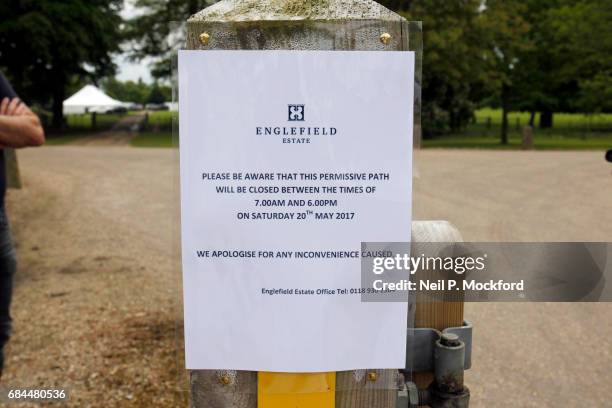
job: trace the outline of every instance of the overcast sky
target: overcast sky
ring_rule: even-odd
[[[144,61],[130,62],[122,55],[115,58],[115,62],[117,65],[118,70],[117,74],[117,78],[122,81],[131,80],[137,81],[140,77],[144,82],[151,82],[152,78],[150,74],[150,61]],[[138,10],[134,8],[132,0],[124,0],[124,7],[121,14],[124,18],[129,18],[138,14]]]

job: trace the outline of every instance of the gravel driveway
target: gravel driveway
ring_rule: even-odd
[[[177,390],[181,355],[177,355],[176,328],[179,293],[178,269],[173,269],[172,176],[173,160],[171,150],[141,150],[124,147],[49,147],[21,152],[19,157],[25,189],[9,193],[9,212],[18,245],[19,269],[13,309],[14,333],[3,383],[24,386],[69,386],[72,392],[71,407],[103,406],[166,407],[186,405],[186,396]]]

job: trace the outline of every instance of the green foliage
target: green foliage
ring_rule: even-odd
[[[523,2],[522,18],[529,23],[530,27],[522,41],[528,41],[529,46],[517,52],[517,60],[508,90],[509,94],[506,99],[506,108],[525,110],[533,113],[542,111],[540,127],[552,127],[552,112],[594,112],[611,110],[609,101],[612,67],[612,33],[609,22],[612,17],[612,2],[599,0],[527,0]],[[514,43],[520,44],[520,39]]]
[[[422,20],[424,29],[423,112],[424,132],[426,136],[459,131],[468,127],[477,106],[485,104],[501,107],[506,112],[521,110],[530,113],[529,120],[542,119],[542,125],[552,121],[552,112],[612,113],[612,0],[382,0],[382,4],[413,20]],[[211,4],[215,0],[133,0],[140,14],[126,23],[118,16],[123,0],[2,0],[0,4],[0,66],[23,98],[38,104],[41,112],[48,111],[56,128],[62,124],[62,100],[86,83],[113,76],[114,67],[111,57],[123,42],[130,46],[131,59],[139,61],[147,57],[154,59],[153,77],[169,78],[172,54],[183,42],[184,21],[191,15]],[[116,99],[141,103],[171,100],[171,90],[166,86],[108,79],[103,82],[103,88]]]
[[[65,98],[67,89],[71,83],[83,82],[86,78],[95,79],[113,73],[114,67],[111,56],[113,52],[119,51],[121,18],[118,14],[123,1],[118,0],[4,0],[0,4],[0,67],[8,75],[17,91],[27,101],[34,101],[46,106],[52,101],[53,124],[58,128],[62,123],[62,103]]]
[[[452,130],[457,131],[463,127],[471,117],[475,106],[474,101],[479,99],[485,84],[486,72],[482,63],[482,38],[484,33],[480,24],[480,0],[423,0],[408,2],[388,2],[386,3],[398,3],[403,15],[410,20],[423,20],[424,59],[423,66],[423,121],[425,136]]]
[[[153,133],[169,131],[173,130],[173,120],[178,119],[178,115],[176,112],[168,111],[153,111],[148,113],[147,120],[144,127],[145,132],[149,131]]]
[[[142,104],[151,103],[159,103],[170,102],[172,99],[172,89],[168,86],[157,83],[150,84],[144,83],[141,79],[137,82],[129,81],[122,82],[113,77],[105,79],[102,83],[102,87],[107,94],[112,97],[125,102],[130,102]]]
[[[157,83],[154,83],[151,89],[147,98],[147,103],[157,104],[161,104],[165,102],[166,100],[164,93],[162,91]]]
[[[163,148],[178,147],[173,144],[172,134],[169,130],[164,132],[145,132],[141,133],[130,142],[131,146],[136,147],[144,147]]]
[[[72,133],[76,132],[81,133],[94,132],[103,130],[107,130],[113,127],[123,116],[123,114],[95,114],[95,128],[94,125],[93,118],[94,114],[88,113],[86,114],[74,114],[66,115],[66,123],[68,128],[63,130],[61,134]]]
[[[530,119],[534,119],[537,112],[542,112],[541,126],[552,125],[552,112],[604,112],[612,110],[612,1],[606,0],[383,0],[382,4],[402,14],[409,19],[423,21],[424,39],[423,128],[426,137],[447,132],[456,132],[465,127],[472,116],[475,106],[486,104],[502,107],[505,112],[524,110],[532,113]],[[502,127],[502,143],[507,137],[507,125]]]
[[[560,7],[549,11],[549,26],[559,55],[557,59],[565,62],[555,74],[561,83],[572,83],[576,92],[572,95],[576,103],[571,107],[582,112],[612,111],[610,96],[612,88],[612,4],[609,0],[584,0],[580,1],[568,1]]]
[[[527,35],[531,27],[524,17],[526,6],[521,2],[498,0],[487,0],[482,14],[481,23],[484,31],[487,35],[485,39],[484,62],[488,69],[488,88],[492,93],[497,94],[502,111],[501,144],[508,144],[508,115],[513,105],[513,90],[516,84],[520,79],[520,68],[523,54],[532,48],[533,44]]]
[[[102,83],[102,87],[107,94],[112,97],[121,101],[128,102],[138,103],[142,104],[146,103],[150,90],[150,86],[141,80],[137,82],[133,81],[128,81],[122,82],[113,77],[105,79]]]
[[[563,0],[527,0],[523,2],[524,6],[522,16],[530,25],[530,30],[526,33],[524,41],[529,41],[530,47],[523,50],[518,56],[518,60],[514,72],[511,90],[511,100],[512,108],[533,112],[540,111],[547,111],[551,112],[561,109],[562,101],[566,98],[559,95],[575,92],[574,87],[560,80],[558,71],[563,68],[566,63],[559,51],[559,43],[555,40],[550,18],[551,10],[558,8]],[[566,105],[564,110],[570,109]]]
[[[592,78],[583,79],[579,82],[580,88],[580,94],[579,105],[582,111],[587,112],[612,112],[612,70],[597,72]]]
[[[424,148],[457,148],[480,149],[497,149],[522,150],[522,140],[520,136],[512,133],[509,137],[508,143],[504,145],[500,144],[497,136],[483,136],[475,135],[468,131],[461,134],[447,136],[426,140],[422,143]],[[552,134],[548,135],[539,135],[534,138],[534,150],[593,150],[604,151],[609,148],[611,139],[609,138],[592,138],[586,139],[576,136],[565,136],[557,134]]]
[[[185,19],[216,1],[198,0],[135,0],[135,7],[142,9],[144,13],[128,21],[125,32],[126,37],[130,40],[131,49],[129,54],[133,60],[141,60],[146,57],[152,57],[155,62],[151,74],[156,78],[168,78],[171,74],[171,60],[173,51],[177,50],[184,41],[183,31]]]
[[[601,150],[609,149],[612,145],[612,114],[585,115],[578,113],[560,113],[556,115],[555,127],[551,129],[534,129],[534,141],[536,149],[563,149],[576,150],[580,149]],[[424,141],[423,146],[428,147],[463,148],[479,148],[496,149],[500,148],[515,149],[520,149],[522,142],[522,128],[530,119],[530,114],[526,112],[512,112],[508,114],[509,127],[508,134],[508,142],[505,146],[499,143],[499,133],[502,123],[503,112],[499,109],[484,108],[475,112],[475,120],[467,126],[465,130],[460,133],[436,137]]]

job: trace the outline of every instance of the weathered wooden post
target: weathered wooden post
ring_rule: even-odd
[[[379,51],[408,51],[412,40],[409,36],[410,26],[407,20],[370,0],[223,0],[191,17],[187,23],[187,48],[195,50],[356,50]],[[193,408],[257,408],[258,375],[254,372],[197,370],[191,372],[190,377]],[[335,383],[335,406],[342,408],[390,408],[396,406],[397,370],[367,369],[337,373]],[[452,233],[441,234],[436,240],[435,228],[446,230],[447,225],[415,223],[413,237],[426,237],[439,241],[454,238]],[[436,320],[440,313],[448,315],[448,310],[440,307],[434,309],[424,308],[420,319],[417,305],[417,322],[432,328],[430,320]],[[419,115],[415,115],[415,129],[414,142],[416,147],[420,146],[420,126]],[[462,308],[451,307],[454,311],[452,324],[458,319],[462,319]]]
[[[18,189],[21,188],[21,180],[17,158],[16,150],[12,148],[4,148],[3,152],[5,160],[6,182],[8,188],[14,188]]]
[[[523,128],[522,135],[522,149],[525,150],[529,150],[533,149],[533,128],[530,126],[526,126]]]
[[[447,328],[462,326],[464,321],[464,310],[463,291],[447,291],[441,299],[432,300],[425,294],[416,294],[416,307],[414,321],[414,328],[431,328],[441,331]],[[413,249],[417,254],[430,252],[431,248],[426,244],[431,242],[446,243],[460,242],[464,239],[459,232],[451,223],[444,221],[413,221],[412,226],[412,235]],[[420,389],[425,389],[434,381],[433,373],[427,372],[425,373],[413,373],[413,380]],[[443,278],[437,271],[419,271],[420,278],[433,280]]]

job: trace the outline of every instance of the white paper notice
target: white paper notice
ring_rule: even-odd
[[[181,201],[182,209],[182,253],[184,296],[186,361],[188,369],[226,369],[287,372],[312,372],[405,367],[407,304],[400,302],[361,302],[360,242],[410,242],[414,73],[414,53],[408,52],[230,51],[180,51],[179,60]]]

